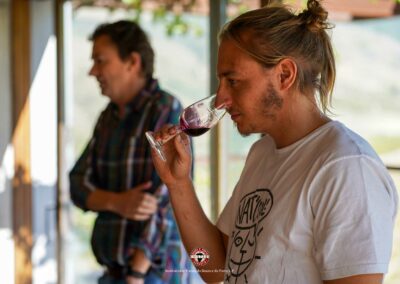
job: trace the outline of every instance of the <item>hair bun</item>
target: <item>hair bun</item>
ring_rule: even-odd
[[[298,16],[304,25],[306,25],[309,30],[313,32],[318,32],[325,29],[329,28],[330,26],[327,22],[328,13],[321,5],[317,0],[310,0],[308,1],[307,2],[307,9],[300,13]]]

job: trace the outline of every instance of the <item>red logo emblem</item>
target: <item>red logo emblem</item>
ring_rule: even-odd
[[[190,257],[192,261],[195,266],[203,266],[207,264],[210,258],[210,256],[208,252],[205,249],[201,248],[197,248],[191,251]]]

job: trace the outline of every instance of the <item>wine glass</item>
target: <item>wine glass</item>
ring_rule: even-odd
[[[162,146],[174,137],[182,132],[184,132],[191,136],[199,136],[207,132],[211,128],[216,125],[226,112],[225,105],[215,106],[216,94],[208,97],[194,103],[183,110],[180,116],[180,122],[174,135],[171,135],[159,141],[155,140],[154,136],[154,132],[148,130],[145,134],[149,142],[159,155],[162,160],[166,161],[165,155],[162,149]]]

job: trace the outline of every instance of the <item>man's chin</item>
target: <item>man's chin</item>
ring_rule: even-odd
[[[252,133],[242,128],[236,123],[235,122],[235,126],[238,132],[242,137],[246,137],[252,134]]]

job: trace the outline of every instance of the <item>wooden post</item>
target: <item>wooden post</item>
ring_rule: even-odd
[[[26,0],[13,0],[11,8],[11,30],[12,58],[11,63],[12,69],[13,117],[12,121],[13,125],[12,141],[14,150],[14,169],[15,171],[12,183],[13,191],[13,231],[15,247],[15,284],[27,284],[32,283],[32,263],[31,259],[32,243],[32,191],[30,147],[30,116],[29,93],[31,84],[30,63],[31,59],[30,40],[30,1]]]
[[[64,158],[64,137],[65,117],[64,108],[65,94],[64,67],[65,53],[64,46],[65,42],[64,33],[64,8],[65,0],[56,0],[55,5],[55,26],[57,41],[57,200],[56,204],[57,212],[57,251],[56,255],[57,261],[57,276],[58,284],[65,284],[65,262],[64,245],[66,230],[65,232],[63,206],[66,202],[64,196],[65,182],[65,172],[66,170]]]

